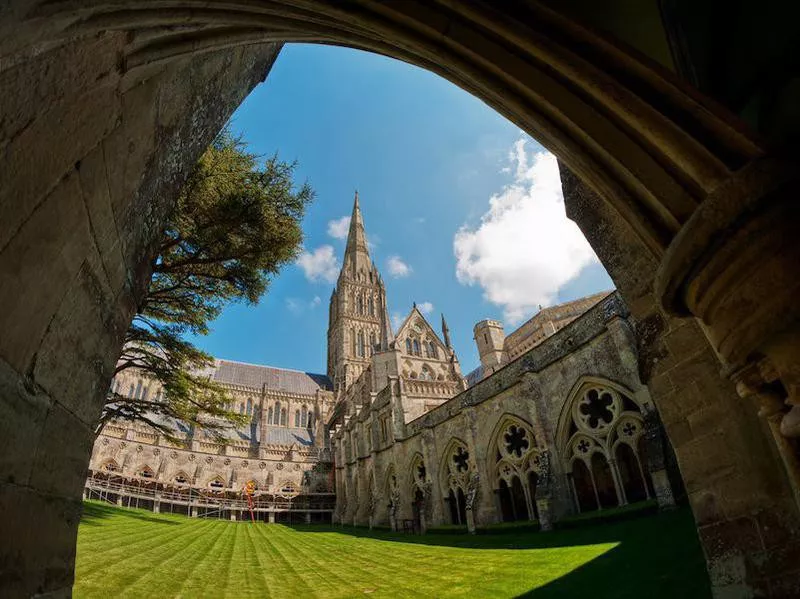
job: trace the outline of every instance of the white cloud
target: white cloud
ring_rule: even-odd
[[[391,318],[393,329],[396,332],[400,327],[404,320],[404,316],[398,312],[394,312],[391,314]]]
[[[392,255],[387,260],[387,268],[390,275],[394,278],[403,278],[409,276],[412,272],[413,269],[407,264],[397,255]]]
[[[334,238],[342,240],[347,238],[351,217],[349,216],[344,216],[340,218],[332,220],[327,223],[327,234]]]
[[[321,304],[321,298],[318,296],[314,296],[313,300],[307,301],[302,299],[291,297],[285,299],[285,303],[288,310],[295,315],[299,315],[308,310],[312,310]]]
[[[338,261],[334,253],[334,248],[330,245],[323,245],[310,252],[304,249],[296,259],[296,264],[302,268],[307,279],[313,282],[324,281],[330,283],[334,283],[337,279],[340,268]]]
[[[576,276],[583,268],[597,259],[578,227],[566,217],[557,162],[553,155],[545,151],[526,151],[527,138],[520,138],[509,153],[513,181],[489,199],[489,211],[484,214],[479,225],[474,230],[464,224],[454,237],[457,279],[463,284],[482,286],[487,301],[503,307],[505,319],[511,324],[518,324],[540,304],[547,305],[553,303],[560,288]]]
[[[429,314],[433,312],[434,307],[432,303],[427,301],[425,302],[421,302],[417,304],[418,309],[424,314]]]

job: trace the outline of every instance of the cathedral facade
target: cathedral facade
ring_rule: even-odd
[[[665,507],[675,502],[667,466],[670,454],[646,385],[641,384],[635,338],[627,310],[617,292],[606,292],[544,309],[507,336],[500,321],[482,320],[473,329],[481,365],[464,376],[443,315],[438,333],[415,304],[396,332],[390,323],[385,284],[369,253],[363,218],[356,193],[342,268],[330,299],[327,338],[328,373],[323,375],[217,359],[208,375],[227,389],[233,401],[231,408],[248,417],[248,425],[235,429],[223,443],[179,422],[166,423],[182,440],[177,445],[142,424],[110,422],[99,435],[92,454],[85,495],[128,505],[232,519],[254,516],[267,521],[325,521],[423,531],[428,527],[447,524],[473,529],[502,521],[537,520],[544,529],[567,515],[651,500]],[[114,393],[144,398],[161,394],[156,384],[134,371],[125,371],[111,382]]]
[[[537,520],[545,530],[567,515],[650,500],[663,507],[675,503],[667,465],[670,454],[648,389],[640,381],[635,339],[628,311],[617,292],[607,292],[544,309],[506,337],[500,322],[485,319],[474,327],[474,337],[481,360],[480,367],[463,377],[444,317],[440,336],[415,306],[395,333],[388,325],[384,284],[369,256],[360,209],[356,198],[342,271],[330,303],[328,375],[334,383],[335,403],[328,422],[334,452],[336,497],[335,522],[423,531],[429,526],[458,525],[471,529],[503,521]]]

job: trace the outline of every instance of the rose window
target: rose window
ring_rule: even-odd
[[[526,431],[522,428],[514,425],[512,425],[504,435],[506,451],[510,455],[519,458],[526,452],[530,445],[528,440]]]
[[[455,465],[456,472],[463,472],[467,471],[469,467],[468,464],[469,454],[463,447],[459,447],[457,451],[453,456],[453,461]]]
[[[618,414],[619,408],[618,400],[609,390],[603,389],[589,389],[577,405],[575,413],[576,419],[583,428],[596,432],[605,430],[610,426]]]

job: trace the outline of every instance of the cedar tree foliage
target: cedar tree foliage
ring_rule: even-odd
[[[230,396],[209,377],[214,359],[185,339],[187,335],[207,335],[208,325],[228,303],[240,300],[254,305],[265,292],[271,277],[295,258],[302,240],[301,222],[306,206],[315,196],[308,183],[296,187],[293,178],[296,163],[281,162],[276,155],[264,161],[247,150],[242,140],[233,137],[226,128],[201,156],[180,193],[176,207],[166,227],[156,258],[152,262],[152,279],[130,327],[114,375],[132,368],[142,374],[143,381],[156,380],[159,393],[149,391],[146,385],[141,389],[112,389],[96,432],[111,420],[141,421],[178,443],[172,421],[179,420],[188,428],[201,428],[219,441],[224,439],[224,430],[234,424],[242,424],[246,418],[230,410]]]

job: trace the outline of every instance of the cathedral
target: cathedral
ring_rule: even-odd
[[[617,292],[602,293],[543,309],[508,336],[499,321],[482,320],[473,329],[481,366],[463,374],[443,315],[439,333],[415,304],[396,332],[391,325],[384,282],[369,253],[363,218],[356,193],[341,271],[330,299],[326,375],[216,359],[208,375],[227,389],[235,409],[250,420],[222,441],[177,422],[165,422],[181,440],[177,445],[144,425],[111,421],[94,444],[84,496],[147,509],[229,519],[256,518],[270,522],[331,522],[423,532],[429,527],[447,524],[474,529],[503,521],[536,520],[544,530],[568,515],[645,501],[671,507],[680,484],[670,469],[671,452],[646,386],[640,382],[636,345],[628,312]],[[128,370],[112,380],[112,392],[142,398],[162,393],[154,382]]]

